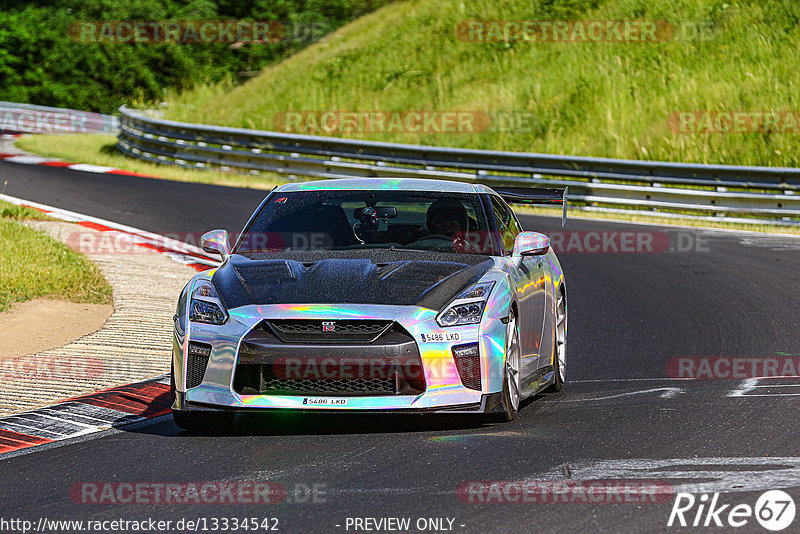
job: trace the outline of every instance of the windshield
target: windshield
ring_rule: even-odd
[[[247,229],[235,252],[244,255],[272,251],[373,249],[420,250],[435,252],[482,254],[497,254],[496,240],[490,235],[485,214],[478,195],[438,192],[380,191],[307,191],[273,194]]]

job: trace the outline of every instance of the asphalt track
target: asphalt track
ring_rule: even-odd
[[[281,532],[365,532],[352,527],[352,518],[411,517],[412,533],[438,530],[413,528],[418,518],[453,518],[451,532],[656,532],[677,530],[667,525],[674,498],[662,503],[468,503],[458,498],[457,487],[467,481],[562,481],[590,479],[667,482],[677,491],[720,491],[720,503],[753,505],[764,490],[781,487],[800,505],[800,463],[796,379],[750,382],[750,387],[741,379],[673,380],[667,366],[673,358],[766,357],[800,353],[800,261],[796,239],[747,234],[668,228],[572,219],[567,230],[611,232],[637,231],[667,234],[672,251],[648,253],[561,253],[560,257],[567,276],[569,312],[568,383],[560,394],[543,394],[527,404],[512,424],[486,425],[451,417],[240,416],[233,430],[225,435],[181,433],[168,417],[0,459],[0,518],[92,520],[275,517]],[[237,232],[266,192],[0,163],[0,182],[8,181],[4,193],[160,233],[197,232],[219,227]],[[73,484],[93,481],[148,482],[263,481],[281,482],[289,491],[286,502],[272,505],[122,504],[78,504],[68,494]],[[526,229],[559,231],[557,218],[522,217]],[[752,517],[743,528],[682,528],[686,531],[767,532]],[[311,499],[303,489],[317,484],[318,492]],[[787,531],[798,530],[799,517]],[[697,507],[685,516],[693,521]]]

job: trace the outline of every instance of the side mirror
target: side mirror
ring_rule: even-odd
[[[201,238],[200,244],[203,251],[212,254],[220,254],[222,258],[222,262],[226,260],[230,254],[230,248],[228,234],[226,230],[217,229],[205,233]]]
[[[536,232],[526,231],[518,234],[515,240],[513,252],[513,256],[517,257],[542,255],[546,254],[550,247],[550,240],[548,236]]]

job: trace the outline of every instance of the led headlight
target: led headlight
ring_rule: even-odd
[[[479,324],[487,301],[495,282],[483,282],[472,286],[457,296],[436,318],[438,324],[443,327],[473,324]]]
[[[220,325],[227,321],[228,316],[213,284],[209,281],[202,280],[196,283],[190,302],[189,319],[195,322]]]

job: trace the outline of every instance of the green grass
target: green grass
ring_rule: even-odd
[[[407,143],[576,155],[691,162],[800,167],[799,134],[682,134],[671,131],[667,119],[677,111],[773,111],[800,110],[800,75],[791,60],[800,46],[800,3],[771,0],[677,0],[668,3],[649,0],[488,0],[484,2],[450,2],[443,0],[412,0],[392,3],[345,26],[310,47],[269,68],[243,85],[202,85],[181,94],[168,94],[165,119],[273,130],[275,115],[289,111],[318,110],[364,111],[443,110],[506,111],[532,114],[535,118],[526,130],[472,134],[354,134],[350,137]],[[693,21],[707,25],[707,39],[651,43],[531,42],[472,43],[459,40],[454,29],[461,21],[472,20],[642,20]],[[198,172],[130,160],[113,150],[113,136],[26,137],[17,142],[23,149],[63,159],[112,166],[165,178],[250,187],[267,188],[286,180],[280,175],[253,176],[215,171]],[[761,226],[709,221],[684,222],[661,218],[658,222],[745,229]],[[630,217],[607,214],[603,217],[654,221],[650,214],[633,213]],[[776,231],[793,233],[783,226]]]
[[[0,201],[0,220],[8,220],[10,219],[19,221],[26,220],[50,221],[55,220],[42,212],[35,209]]]
[[[666,121],[677,111],[800,110],[800,75],[793,60],[800,42],[800,3],[780,1],[678,0],[668,3],[649,0],[488,0],[484,2],[453,2],[446,0],[412,0],[388,5],[357,20],[239,86],[204,86],[168,97],[167,119],[272,130],[275,113],[309,110],[494,110],[531,113],[536,118],[528,131],[470,134],[382,134],[351,135],[358,138],[464,147],[593,156],[750,165],[800,166],[796,134],[674,134]],[[477,43],[460,41],[453,31],[458,22],[471,19],[540,20],[645,20],[700,21],[708,24],[708,39],[651,43],[531,42]]]
[[[116,150],[116,136],[109,134],[53,134],[49,135],[30,135],[19,138],[15,144],[18,148],[46,157],[55,158],[67,161],[113,167],[153,177],[173,180],[259,189],[270,189],[286,179],[274,174],[263,173],[258,175],[242,174],[236,172],[204,171],[180,168],[175,166],[156,164],[127,157]]]
[[[20,224],[19,220],[47,219],[34,210],[0,202],[0,311],[7,311],[13,303],[43,297],[76,302],[107,304],[112,302],[112,289],[100,272],[97,266],[84,257],[72,251],[65,245],[41,232]]]

